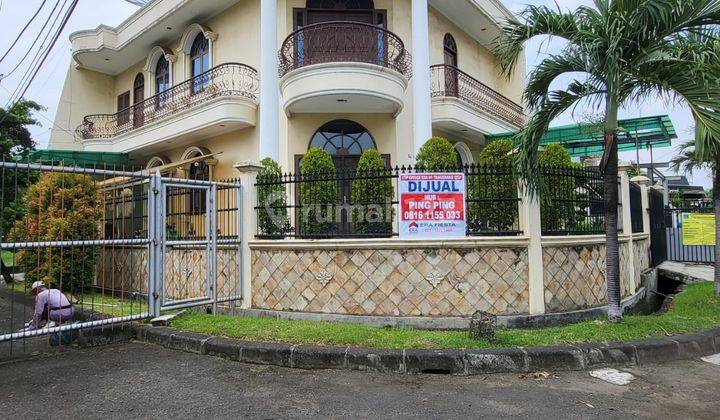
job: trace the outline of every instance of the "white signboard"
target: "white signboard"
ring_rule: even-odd
[[[400,237],[406,239],[415,239],[424,238],[429,239],[460,238],[466,236],[466,215],[465,202],[466,186],[465,175],[461,173],[418,173],[414,174],[401,174],[399,179],[400,199]]]

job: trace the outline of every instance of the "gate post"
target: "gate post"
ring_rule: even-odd
[[[256,180],[258,172],[262,169],[262,165],[258,162],[254,161],[244,161],[236,163],[235,167],[240,173],[240,179],[242,191],[244,197],[238,205],[238,210],[241,214],[240,218],[242,222],[238,227],[241,237],[241,289],[242,291],[241,308],[250,308],[252,305],[252,258],[249,243],[254,239],[257,232],[257,218],[256,214],[257,200],[257,193]]]
[[[544,269],[542,243],[542,234],[541,209],[538,195],[531,196],[524,185],[519,185],[518,192],[520,198],[519,209],[519,225],[525,236],[529,237],[528,252],[528,279],[529,301],[529,311],[530,315],[540,315],[546,313],[545,300]]]
[[[160,298],[162,287],[162,246],[164,227],[162,212],[162,180],[159,170],[149,179],[148,226],[148,237],[149,241],[148,250],[148,307],[151,319],[160,316],[160,311],[161,303]]]
[[[622,207],[621,208],[622,213],[621,215],[623,235],[628,237],[627,245],[627,263],[629,267],[620,267],[620,276],[625,272],[628,277],[628,287],[630,290],[630,295],[634,295],[636,291],[635,266],[634,257],[634,247],[632,229],[632,220],[630,198],[630,188],[628,170],[633,167],[628,163],[622,163],[618,165],[618,170],[620,178],[620,194]]]
[[[637,176],[629,180],[641,186],[641,205],[643,212],[643,233],[650,235],[650,205],[649,201],[650,185],[651,182],[650,179],[644,176]]]

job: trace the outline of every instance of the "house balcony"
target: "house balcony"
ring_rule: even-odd
[[[174,148],[196,140],[256,125],[259,88],[259,80],[255,68],[237,63],[224,63],[208,71],[114,114],[98,114],[86,116],[76,132],[88,151],[104,151],[127,152],[141,149],[149,151],[169,147],[164,145],[170,143]]]
[[[285,40],[279,55],[280,63],[280,86],[284,110],[288,116],[300,113],[379,113],[397,115],[403,109],[405,93],[411,74],[411,55],[400,38],[391,32],[377,26],[354,22],[328,22],[306,26],[292,33]]]
[[[471,139],[486,135],[518,131],[525,123],[525,117],[522,106],[509,99],[456,67],[448,65],[436,65],[431,67],[431,89],[433,124],[435,128],[462,137]]]

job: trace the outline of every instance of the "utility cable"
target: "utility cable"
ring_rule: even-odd
[[[38,15],[43,8],[47,0],[43,0],[40,6],[25,25],[8,49],[3,55],[0,59],[0,64],[4,60],[14,47],[27,29]]]

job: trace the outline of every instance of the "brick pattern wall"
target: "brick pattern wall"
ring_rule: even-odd
[[[263,309],[363,315],[410,316],[468,316],[478,310],[501,314],[520,314],[528,312],[528,279],[527,250],[523,248],[484,248],[471,250],[449,249],[361,250],[252,250],[252,275],[253,307]]]

